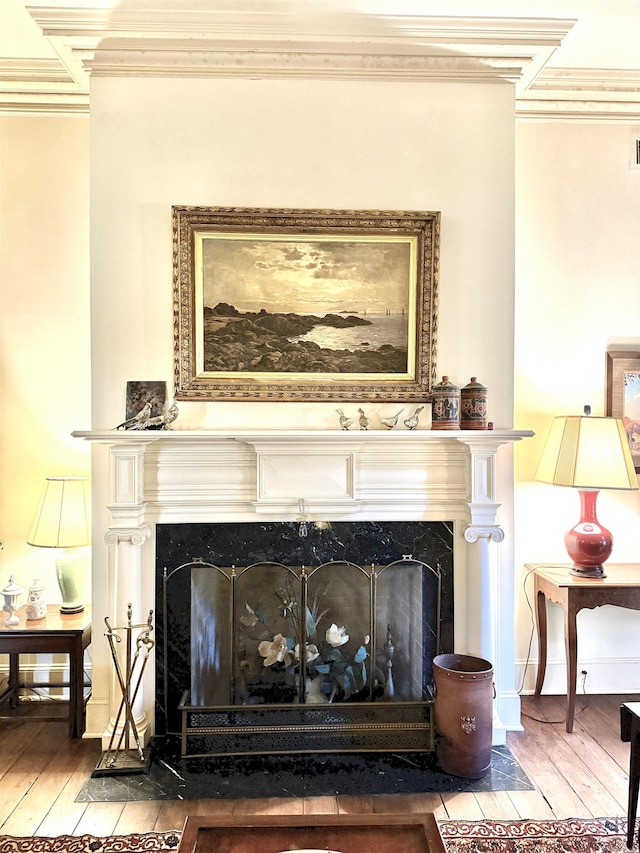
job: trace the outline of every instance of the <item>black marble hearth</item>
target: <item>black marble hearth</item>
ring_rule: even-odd
[[[106,776],[88,779],[77,797],[77,802],[118,802],[140,800],[291,797],[466,792],[533,790],[530,781],[506,746],[493,747],[491,771],[481,780],[468,780],[449,775],[440,770],[434,753],[384,753],[257,756],[231,756],[179,760],[179,741],[173,738],[165,738],[152,743],[149,774]]]

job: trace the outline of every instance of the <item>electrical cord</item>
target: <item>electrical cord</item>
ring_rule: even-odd
[[[526,584],[529,577],[536,569],[532,568],[526,574],[523,581],[523,591],[530,615],[531,623],[531,628],[526,658],[522,678],[521,684],[518,690],[518,694],[521,695],[523,690],[527,671],[530,661],[532,644],[535,627],[535,619],[533,609],[527,590]]]

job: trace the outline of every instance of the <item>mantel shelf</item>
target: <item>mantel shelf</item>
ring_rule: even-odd
[[[293,430],[287,429],[229,430],[128,430],[101,429],[72,432],[73,437],[106,444],[135,443],[144,443],[158,441],[176,441],[231,440],[249,443],[266,441],[283,444],[309,443],[315,440],[319,443],[358,442],[410,442],[454,440],[492,445],[518,441],[533,436],[534,431],[505,429],[491,430],[352,430]]]

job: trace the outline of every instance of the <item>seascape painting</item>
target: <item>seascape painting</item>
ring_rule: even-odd
[[[426,400],[435,376],[435,343],[439,233],[439,214],[419,212],[275,210],[173,207],[175,399],[308,400]]]
[[[323,379],[336,374],[355,377],[364,374],[410,376],[411,355],[415,350],[415,282],[412,277],[415,238],[322,240],[286,239],[255,235],[201,235],[202,307],[197,309],[201,324],[201,373],[311,374]]]

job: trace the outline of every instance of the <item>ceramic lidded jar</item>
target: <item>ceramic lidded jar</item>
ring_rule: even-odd
[[[461,390],[461,427],[464,429],[472,429],[483,430],[487,429],[487,391],[486,387],[479,383],[476,377],[471,377],[470,383],[465,386]]]
[[[44,595],[44,588],[38,579],[34,579],[33,584],[29,587],[26,608],[26,617],[27,621],[34,621],[45,618],[47,614],[47,607]]]
[[[432,409],[432,430],[449,430],[460,429],[460,409],[461,393],[459,388],[449,381],[449,376],[442,376],[442,382],[434,385],[431,393]]]

